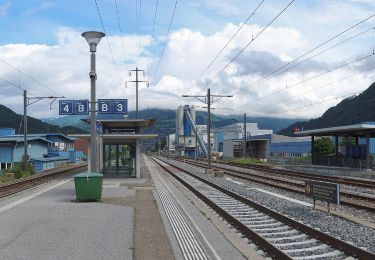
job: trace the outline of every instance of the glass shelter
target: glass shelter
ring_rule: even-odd
[[[100,130],[97,136],[97,159],[98,167],[105,177],[117,177],[140,178],[140,144],[141,140],[157,138],[157,134],[141,134],[141,128],[151,127],[154,123],[154,119],[143,120],[142,118],[137,120],[99,120],[97,123]],[[72,137],[86,139],[90,142],[90,135],[80,135],[72,135]]]

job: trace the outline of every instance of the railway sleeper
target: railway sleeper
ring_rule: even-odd
[[[262,229],[272,227],[278,227],[286,225],[280,222],[274,222],[274,223],[258,224],[246,223],[244,224],[251,228],[255,230],[260,229]]]
[[[289,230],[280,232],[276,232],[272,233],[272,232],[261,233],[257,231],[257,233],[261,235],[262,237],[267,238],[268,238],[285,237],[293,235],[299,234],[301,233],[297,230],[293,229]]]
[[[300,260],[323,260],[342,259],[346,259],[346,258],[345,254],[338,250],[336,250],[322,254],[317,255],[301,256],[297,257],[293,257],[293,259]]]
[[[275,242],[283,242],[288,243],[302,241],[310,238],[309,237],[309,236],[305,234],[302,233],[294,236],[285,237],[269,238],[267,240],[272,243]]]

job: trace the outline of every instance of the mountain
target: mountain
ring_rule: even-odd
[[[375,121],[375,83],[373,83],[364,91],[359,95],[350,97],[343,100],[335,106],[328,109],[322,116],[318,118],[305,121],[299,121],[294,123],[283,129],[278,132],[280,134],[292,136],[293,134],[293,129],[296,127],[301,128],[302,126],[304,130],[347,125],[369,121]]]
[[[82,130],[71,126],[60,127],[43,122],[41,120],[28,116],[28,133],[45,133],[60,132],[65,134],[80,133],[85,133]],[[20,133],[23,133],[23,122],[20,128],[20,124],[23,117],[24,116],[17,114],[13,111],[5,106],[0,105],[0,128],[12,128],[16,129],[17,134],[20,129]]]
[[[154,127],[150,129],[146,129],[144,133],[159,132],[164,136],[167,133],[174,133],[175,131],[176,110],[158,109],[148,109],[146,110],[139,111],[139,118],[155,118],[156,122]],[[247,123],[258,123],[258,127],[261,129],[271,129],[276,132],[298,120],[299,119],[272,118],[264,117],[247,117]],[[75,116],[65,116],[60,118],[50,119],[42,119],[47,123],[56,125],[61,127],[68,126],[73,126],[89,132],[89,126],[80,119],[87,118],[87,116],[83,117]],[[214,128],[223,126],[237,122],[243,122],[243,115],[217,115],[213,113],[212,116],[212,124]],[[196,114],[196,120],[197,124],[206,124],[207,120],[207,112],[197,111]],[[100,115],[96,118],[119,119],[123,118],[123,115]],[[130,111],[127,118],[130,119],[135,119],[135,111]]]

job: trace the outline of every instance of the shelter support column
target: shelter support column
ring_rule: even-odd
[[[314,143],[314,135],[312,135],[311,138],[311,152],[312,160],[312,164],[315,164],[315,158],[314,145],[315,141]]]
[[[369,143],[370,134],[368,133],[366,133],[366,168],[369,169],[370,167],[370,141]]]
[[[335,135],[335,156],[338,156],[338,137],[339,136]]]
[[[359,143],[359,137],[357,135],[355,138],[355,145],[358,145]]]
[[[140,155],[141,157],[140,148],[140,140],[137,139],[136,142],[136,178],[140,178]]]

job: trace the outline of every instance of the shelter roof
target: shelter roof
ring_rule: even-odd
[[[102,134],[103,141],[119,141],[138,140],[153,139],[159,136],[156,134],[104,134],[103,136]],[[82,139],[90,139],[92,135],[88,134],[72,134],[71,137]]]
[[[369,134],[369,137],[374,138],[375,136],[375,124],[372,122],[366,122],[364,123],[355,124],[351,125],[341,126],[325,128],[309,130],[295,132],[296,135],[303,136],[341,136],[362,137],[366,137],[366,134]]]

